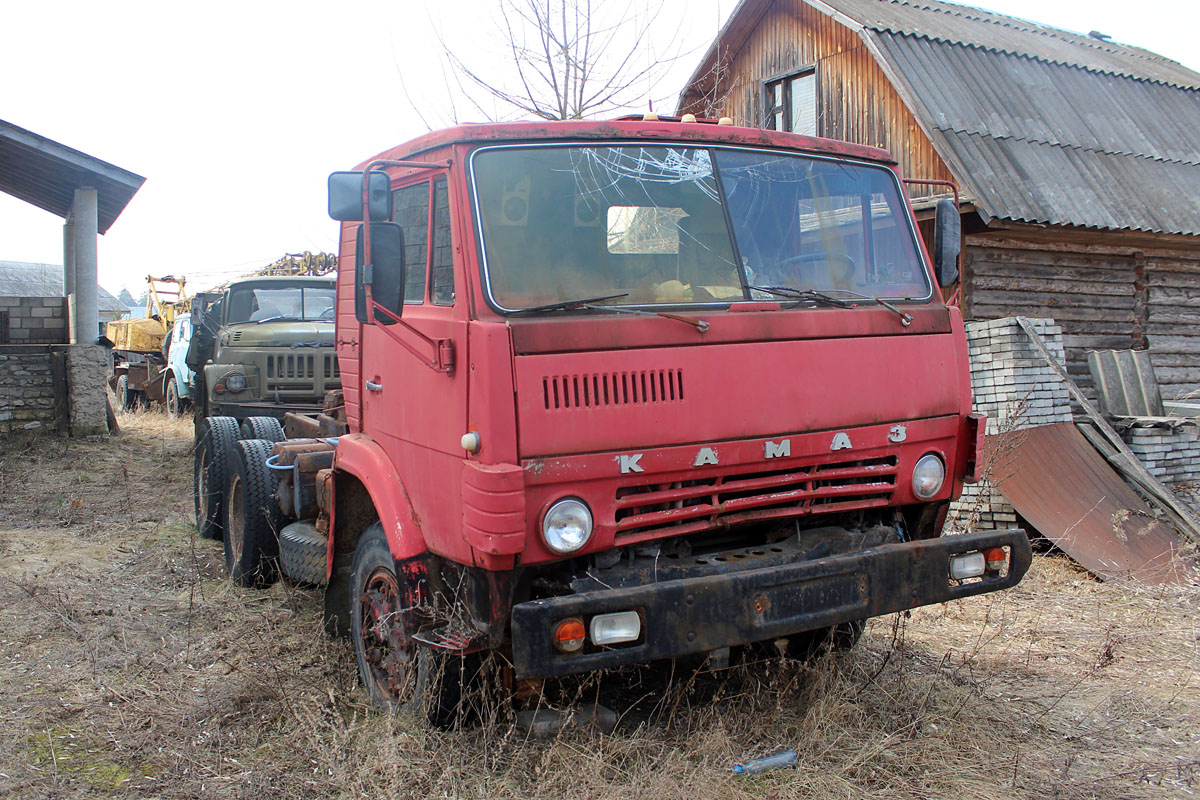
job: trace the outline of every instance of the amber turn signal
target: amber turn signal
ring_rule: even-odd
[[[986,567],[988,572],[1000,572],[1007,562],[1007,556],[1004,548],[999,547],[984,549],[984,554],[986,562]]]
[[[564,653],[576,652],[581,649],[585,641],[586,631],[582,620],[578,618],[569,618],[558,622],[554,632],[554,647]]]

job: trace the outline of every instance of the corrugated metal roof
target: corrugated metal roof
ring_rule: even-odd
[[[1147,50],[1059,29],[1029,21],[968,6],[936,0],[812,0],[809,4],[831,13],[842,15],[865,28],[879,32],[907,35],[1029,57],[1051,63],[1068,65],[1187,88],[1200,88],[1200,75],[1167,58]]]
[[[60,297],[64,296],[63,265],[10,261],[0,261],[0,297]],[[105,289],[98,286],[99,310],[103,312],[124,312],[128,309]]]
[[[936,149],[976,203],[988,216],[1019,221],[1200,235],[1200,91],[1176,88],[1120,76],[1092,74],[1079,68],[905,35],[872,32],[870,36],[897,86],[926,128]]]
[[[967,194],[987,217],[1039,223],[1197,235],[1200,231],[1200,74],[1152,52],[942,0],[790,0],[806,3],[859,32]],[[741,0],[688,85],[709,74],[718,52],[736,53],[772,0]]]
[[[45,210],[65,218],[72,207],[75,188],[92,187],[98,191],[98,233],[106,232],[144,182],[143,177],[9,123],[0,120],[0,190]]]

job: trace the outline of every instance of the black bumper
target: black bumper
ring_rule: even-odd
[[[512,608],[513,659],[518,677],[527,678],[569,674],[680,656],[763,640],[1013,587],[1022,579],[1032,560],[1027,535],[1019,528],[884,545],[842,555],[629,587],[588,592],[521,603]],[[586,626],[591,615],[638,609],[643,621],[641,641],[607,648],[588,647],[576,654],[560,654],[551,643],[553,624],[567,617],[583,617]],[[1007,575],[990,575],[969,584],[948,579],[951,556],[992,547],[1008,547],[1011,555]]]

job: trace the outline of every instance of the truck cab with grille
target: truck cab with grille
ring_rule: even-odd
[[[936,258],[924,247],[895,162],[883,150],[714,122],[639,120],[475,125],[434,132],[330,178],[330,214],[342,222],[335,317],[344,402],[316,418],[288,417],[288,438],[269,450],[281,523],[278,558],[283,571],[326,586],[327,623],[353,635],[361,677],[375,702],[394,708],[429,701],[472,653],[495,652],[519,680],[762,645],[787,652],[819,636],[851,642],[868,617],[1006,588],[1019,581],[1030,563],[1029,543],[1021,530],[941,536],[948,505],[980,472],[984,422],[973,413],[962,315],[938,290],[954,282],[960,229],[952,203],[939,212]],[[242,570],[272,578],[271,553],[249,547]],[[304,569],[301,540],[320,567]]]

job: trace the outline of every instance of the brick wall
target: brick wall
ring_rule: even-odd
[[[1120,426],[1122,438],[1155,478],[1168,488],[1175,492],[1178,498],[1200,512],[1200,423],[1179,418],[1168,420],[1153,418],[1126,418]]]
[[[17,344],[62,344],[68,342],[66,299],[61,297],[0,297],[0,320],[6,318],[6,325],[0,332],[0,343]]]
[[[0,345],[0,432],[53,428],[55,423],[55,398],[52,361],[53,355],[50,347],[42,346]]]

